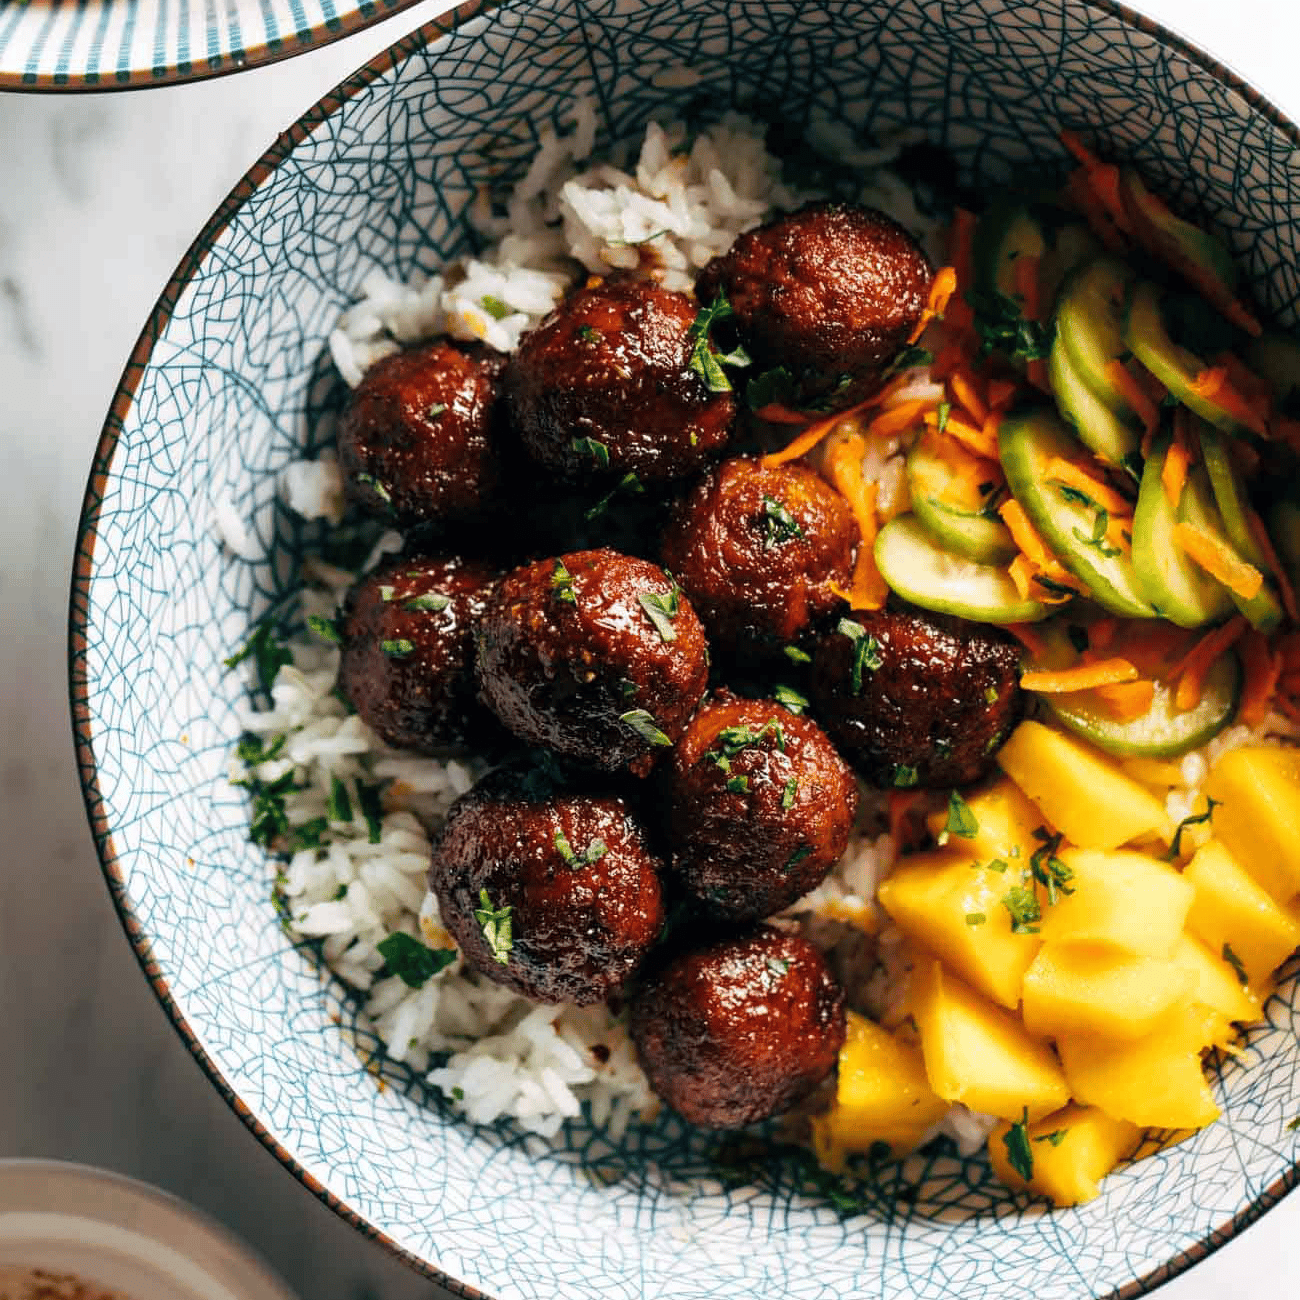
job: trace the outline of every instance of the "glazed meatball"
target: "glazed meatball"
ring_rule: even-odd
[[[716,649],[744,661],[765,659],[799,636],[812,621],[833,611],[841,602],[832,588],[849,586],[856,529],[848,502],[812,470],[796,463],[766,469],[757,458],[735,458],[713,469],[677,507],[664,534],[662,552],[666,567],[677,577],[699,614]]]
[[[604,549],[571,553],[516,569],[501,580],[478,627],[476,669],[481,697],[515,737],[597,769],[646,775],[659,754],[680,735],[707,687],[708,651],[701,623],[675,583],[655,564]]]
[[[779,912],[818,884],[845,850],[858,807],[858,789],[855,777],[818,726],[769,701],[738,699],[725,694],[699,711],[673,751],[667,771],[667,796],[673,868],[687,890],[715,915],[734,920],[753,920]]]
[[[920,320],[932,278],[932,266],[913,238],[891,218],[873,209],[841,202],[818,202],[740,235],[726,254],[712,260],[699,275],[695,291],[701,302],[711,302],[721,292],[735,312],[728,324],[752,357],[756,372],[782,367],[792,382],[789,405],[845,407],[866,395],[878,382],[886,365],[903,347]]]
[[[1009,636],[989,626],[911,609],[856,613],[820,642],[812,666],[811,689],[814,705],[836,746],[867,780],[880,787],[946,787],[970,784],[991,768],[995,752],[1022,716],[1025,702],[1019,684],[1019,647]]]
[[[658,863],[624,800],[612,794],[580,794],[564,788],[540,769],[517,766],[493,772],[453,805],[433,851],[429,883],[437,895],[442,921],[472,968],[532,1000],[586,1005],[606,1000],[636,968],[660,934],[665,918]]]
[[[445,525],[480,518],[491,505],[500,477],[499,439],[496,430],[496,389],[502,358],[486,349],[440,340],[408,348],[378,361],[365,373],[341,418],[338,434],[339,457],[349,497],[370,512],[408,529],[424,525]]]
[[[845,1036],[844,995],[819,952],[802,937],[762,924],[743,933],[709,941],[661,960],[639,983],[630,1003],[629,1031],[653,1091],[689,1121],[709,1128],[734,1128],[784,1112],[812,1091],[834,1068]]]
[[[472,668],[474,627],[483,612],[496,572],[484,564],[463,559],[407,557],[389,561],[360,580],[347,594],[340,622],[341,649],[338,685],[360,716],[388,745],[430,753],[466,744],[472,735],[481,740],[484,726],[494,724],[477,700]]]
[[[660,483],[691,475],[717,456],[728,442],[736,411],[731,392],[714,392],[690,364],[695,343],[690,331],[698,310],[689,296],[642,281],[612,280],[580,288],[523,338],[507,367],[502,383],[511,423],[532,457],[559,479],[572,483],[612,484],[633,473],[642,484]]]

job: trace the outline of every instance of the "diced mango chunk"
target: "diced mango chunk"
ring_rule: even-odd
[[[1068,883],[1074,892],[1060,895],[1056,904],[1044,907],[1041,932],[1044,942],[1107,944],[1135,954],[1168,959],[1178,940],[1194,898],[1194,889],[1170,866],[1146,855],[1130,851],[1102,852],[1084,849],[1063,849],[1057,854],[1073,875]]]
[[[1182,784],[1181,764],[1179,760],[1158,759],[1140,756],[1122,758],[1119,764],[1125,773],[1141,784],[1162,794]]]
[[[1251,984],[1263,988],[1272,972],[1300,945],[1300,924],[1292,913],[1281,907],[1248,873],[1217,837],[1199,849],[1182,874],[1196,891],[1187,925],[1216,956],[1227,958],[1229,953],[1240,961]],[[1292,830],[1300,837],[1300,821]],[[1216,824],[1221,810],[1214,813]]]
[[[1276,902],[1286,903],[1300,892],[1300,756],[1282,747],[1248,747],[1232,751],[1218,759],[1204,786],[1204,794],[1220,802],[1212,814],[1213,832],[1246,871]]]
[[[1248,1023],[1259,1019],[1261,1014],[1259,1000],[1248,986],[1242,984],[1235,971],[1191,934],[1183,934],[1171,957],[1173,963],[1188,972],[1195,980],[1191,994],[1192,1000],[1219,1013],[1229,1022]]]
[[[1112,947],[1051,943],[1044,945],[1024,976],[1023,1017],[1026,1028],[1033,1034],[1050,1036],[1095,1034],[1117,1039],[1132,1039],[1149,1033],[1172,1006],[1188,999],[1197,976],[1170,961],[1128,953]]]
[[[976,1111],[1009,1119],[1019,1118],[1027,1107],[1031,1120],[1053,1111],[1069,1100],[1069,1091],[1058,1063],[1048,1046],[1032,1038],[1019,1022],[933,962],[917,976],[923,981],[912,1012],[919,1028],[927,1076],[934,1093],[948,1101],[959,1101]]]
[[[945,846],[949,851],[966,855],[977,861],[1003,860],[1013,865],[1022,858],[1026,860],[1040,844],[1034,833],[1044,825],[1043,815],[1013,781],[1003,777],[982,790],[967,795],[966,801],[976,825],[974,835],[967,837],[950,834]],[[926,824],[937,840],[944,832],[949,812],[944,809],[931,815]]]
[[[1072,1104],[1027,1126],[1033,1172],[1027,1182],[1011,1165],[1005,1140],[1011,1126],[1005,1122],[996,1127],[989,1138],[988,1151],[994,1172],[1005,1184],[1016,1189],[1027,1189],[1049,1198],[1057,1206],[1071,1206],[1094,1199],[1099,1193],[1099,1181],[1136,1147],[1141,1133],[1136,1125],[1112,1118],[1097,1108]]]
[[[1199,1128],[1213,1121],[1219,1113],[1203,1071],[1201,1053],[1221,1031],[1214,1014],[1194,1004],[1186,1004],[1172,1011],[1154,1032],[1133,1041],[1108,1040],[1092,1035],[1063,1035],[1056,1041],[1072,1095],[1078,1100],[1100,1108],[1112,1117],[1145,1127],[1174,1128]]]
[[[921,1052],[868,1019],[849,1011],[845,1043],[840,1053],[835,1099],[829,1111],[813,1119],[813,1145],[820,1164],[834,1172],[843,1172],[848,1154],[867,1152],[878,1143],[886,1143],[894,1154],[904,1154],[914,1148],[921,1138],[949,1110],[949,1103],[936,1096],[929,1085]]]
[[[1057,830],[1062,831],[1069,842],[1082,847],[1105,850],[1149,837],[1169,837],[1169,826],[1163,803],[1143,786],[1124,773],[1117,763],[1086,743],[1034,721],[1023,721],[997,754],[998,763]]]
[[[1022,979],[1040,943],[1036,935],[1011,933],[1011,913],[1000,903],[1008,888],[1008,874],[973,864],[969,859],[946,852],[907,857],[880,886],[877,900],[901,930],[948,963],[982,993],[1011,1010],[1019,1004]]]

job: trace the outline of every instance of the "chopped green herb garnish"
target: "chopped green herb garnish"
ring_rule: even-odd
[[[276,737],[267,745],[257,737],[245,734],[240,740],[236,748],[236,756],[246,767],[254,767],[273,760],[281,755],[287,742],[287,736],[281,735]]]
[[[768,970],[779,976],[785,976],[789,971],[789,962],[784,959],[768,956],[765,961]]]
[[[998,349],[1011,358],[1026,361],[1046,358],[1049,354],[1055,330],[1053,325],[1028,320],[1022,313],[1021,304],[1014,299],[995,291],[971,291],[966,297],[975,313],[974,326],[981,340],[980,354],[985,356]]]
[[[1244,986],[1249,984],[1249,977],[1240,957],[1234,951],[1230,943],[1225,941],[1222,947],[1222,957],[1233,969],[1239,983]]]
[[[327,813],[330,819],[339,822],[351,822],[353,816],[351,803],[345,783],[335,775],[331,775],[331,782],[330,792],[327,802]]]
[[[349,889],[348,883],[344,882],[339,885],[330,901],[340,901],[347,897]]]
[[[446,609],[451,603],[451,598],[444,593],[428,592],[416,596],[404,601],[402,606],[403,610],[410,612],[440,612]]]
[[[779,721],[773,716],[758,730],[748,725],[737,725],[720,730],[715,738],[719,750],[706,752],[705,757],[711,759],[724,771],[729,771],[731,759],[745,748],[760,743],[768,734],[772,735],[779,750],[784,753],[786,746],[784,730]]]
[[[673,622],[679,611],[682,591],[674,581],[670,592],[666,594],[643,592],[638,594],[638,602],[658,632],[663,642],[672,643],[678,638]]]
[[[578,329],[577,334],[580,341],[590,344],[599,341],[603,336],[602,332],[595,327],[588,323],[584,323]]]
[[[801,716],[809,706],[809,701],[807,697],[790,687],[779,683],[775,688],[774,695],[776,702],[797,716]]]
[[[367,783],[357,778],[355,784],[358,806],[367,825],[369,843],[376,844],[380,842],[382,831],[382,821],[383,811],[381,798],[383,786],[383,782]]]
[[[1000,901],[1010,914],[1012,922],[1010,931],[1017,934],[1034,934],[1040,931],[1037,923],[1041,921],[1041,907],[1033,889],[1022,883],[1011,887]]]
[[[1095,510],[1099,508],[1095,500],[1086,493],[1071,485],[1063,483],[1055,483],[1058,493],[1068,502],[1081,505]]]
[[[1075,538],[1086,545],[1096,548],[1105,557],[1110,558],[1122,553],[1120,548],[1110,546],[1105,540],[1110,520],[1109,512],[1105,508],[1097,506],[1091,535],[1086,536],[1077,526],[1071,529]]]
[[[584,512],[584,519],[589,522],[595,520],[605,513],[613,499],[621,493],[632,495],[644,495],[645,488],[635,472],[628,472],[614,487]]]
[[[805,535],[803,528],[783,503],[764,493],[762,497],[763,507],[764,549]]]
[[[459,1101],[463,1101],[465,1096],[464,1090],[459,1086],[453,1086],[451,1093],[454,1100]]]
[[[1033,1155],[1027,1130],[1028,1116],[1026,1107],[1023,1112],[1022,1118],[1014,1123],[1003,1137],[1009,1164],[1025,1181],[1030,1181],[1033,1173]]]
[[[1046,888],[1049,906],[1058,902],[1058,894],[1071,894],[1075,890],[1067,883],[1074,878],[1072,869],[1055,855],[1063,840],[1062,833],[1052,834],[1040,825],[1033,831],[1034,837],[1040,842],[1040,846],[1030,857],[1030,870],[1033,878]]]
[[[569,867],[593,865],[609,851],[604,841],[598,838],[591,841],[582,853],[575,853],[562,829],[554,832],[554,845],[564,861]]]
[[[787,367],[781,366],[761,372],[750,379],[746,389],[746,399],[752,410],[757,410],[770,405],[789,405],[796,397],[794,379]]]
[[[996,687],[992,686],[988,686],[985,690],[984,695],[985,702],[989,704],[993,704],[997,702],[998,698],[998,691]]]
[[[561,559],[556,559],[551,580],[551,585],[556,597],[562,601],[576,605],[576,595],[574,589],[574,578]]]
[[[965,914],[965,921],[968,926],[975,927],[985,924],[987,920],[986,914],[979,912],[974,912]]]
[[[1180,856],[1182,836],[1189,827],[1200,824],[1210,822],[1214,809],[1221,805],[1222,801],[1207,797],[1207,807],[1204,813],[1189,816],[1185,818],[1178,824],[1169,849],[1163,856],[1163,860],[1167,862],[1173,862]]]
[[[970,839],[979,834],[979,823],[972,810],[958,791],[954,789],[950,792],[947,817],[944,829],[948,833]]]
[[[508,955],[513,948],[512,921],[513,906],[494,909],[485,888],[479,890],[480,907],[474,910],[474,916],[480,927],[494,961],[502,965],[508,964]]]
[[[782,873],[787,874],[813,853],[813,847],[806,845],[800,845],[790,856],[782,867]]]
[[[434,403],[427,409],[426,416],[429,419],[436,419],[446,412],[448,408],[447,404],[443,403]]]
[[[812,657],[800,647],[793,645],[788,645],[783,648],[783,653],[792,663],[800,665],[806,665],[812,663]]]
[[[381,640],[381,648],[384,653],[392,657],[406,657],[413,653],[415,648],[412,641],[402,638],[387,640]]]
[[[783,789],[782,802],[782,808],[787,810],[791,808],[794,804],[798,789],[798,779],[792,776],[787,781]]]
[[[884,665],[879,643],[873,634],[868,634],[860,624],[852,620],[845,618],[838,621],[837,628],[839,633],[849,638],[853,644],[853,657],[851,667],[851,685],[854,694],[861,694],[864,670],[875,672]]]
[[[250,820],[249,840],[269,849],[290,831],[284,796],[299,788],[294,782],[294,769],[290,769],[274,780],[267,782],[254,777],[232,782],[249,790],[252,806]]]
[[[983,864],[985,868],[993,871],[999,874],[1004,874],[1009,868],[1007,861],[1001,858],[993,858],[988,863]]]
[[[720,291],[710,306],[700,308],[688,332],[688,340],[693,344],[688,366],[703,379],[710,392],[730,392],[732,385],[722,366],[743,367],[751,364],[751,357],[739,346],[727,355],[718,355],[708,334],[716,323],[732,315],[734,311],[725,296]]]
[[[482,306],[494,319],[500,320],[511,314],[511,309],[501,298],[491,295],[484,295],[480,300]]]
[[[1048,1142],[1051,1146],[1056,1147],[1062,1143],[1068,1134],[1069,1128],[1064,1129],[1059,1129],[1047,1134],[1038,1137],[1033,1140],[1036,1142]]]
[[[356,477],[356,482],[361,485],[370,487],[373,492],[386,504],[391,505],[391,492],[386,486],[372,475],[365,473],[358,473]]]
[[[256,664],[259,682],[263,689],[269,691],[280,668],[292,662],[292,654],[278,638],[277,628],[269,619],[256,627],[243,647],[223,662],[226,669],[232,669],[251,657]]]
[[[431,949],[420,940],[405,932],[398,931],[390,934],[376,945],[378,951],[384,958],[389,974],[399,977],[408,987],[419,989],[431,978],[454,962],[458,952],[454,949]]]
[[[726,788],[729,792],[740,794],[747,793],[749,789],[749,780],[747,776],[743,775],[737,775],[731,777],[726,783]]]
[[[319,816],[291,828],[288,839],[283,848],[289,852],[296,852],[302,849],[319,848],[322,842],[322,838],[328,827],[328,819],[324,816]]]
[[[335,645],[342,645],[342,637],[336,620],[314,615],[308,617],[306,621],[308,628],[317,635]]]
[[[391,602],[395,594],[395,587],[391,585],[382,585],[378,588],[381,602],[386,603]]]
[[[672,743],[670,738],[658,728],[652,715],[646,709],[634,709],[620,715],[619,720],[628,726],[650,745],[657,747],[669,747]]]
[[[1290,1121],[1286,1126],[1286,1131],[1293,1132],[1300,1130],[1300,1115]]]
[[[914,767],[902,764],[894,766],[892,783],[895,788],[912,788],[918,784],[919,776],[918,770]]]
[[[576,438],[571,439],[571,447],[577,453],[590,455],[599,468],[606,470],[609,466],[609,454],[607,444],[594,438],[586,437]]]
[[[945,431],[952,409],[951,403],[942,400],[937,407],[937,415],[936,426],[937,432],[941,433]]]

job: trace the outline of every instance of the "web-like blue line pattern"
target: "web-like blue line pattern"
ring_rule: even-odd
[[[1158,187],[1223,228],[1267,309],[1296,319],[1300,181],[1289,137],[1192,61],[1122,20],[1050,0],[1032,9],[1008,0],[820,0],[553,0],[513,4],[470,21],[425,49],[419,43],[313,125],[210,234],[170,310],[157,314],[147,363],[126,377],[119,438],[93,480],[87,508],[98,518],[74,587],[74,680],[98,786],[102,850],[117,862],[119,899],[201,1047],[259,1122],[326,1190],[407,1251],[453,1277],[502,1297],[732,1297],[1079,1300],[1158,1281],[1167,1262],[1199,1249],[1247,1207],[1263,1207],[1292,1179],[1298,1137],[1284,1127],[1300,1110],[1295,979],[1221,1081],[1224,1122],[1111,1178],[1092,1206],[1055,1213],[1019,1202],[993,1181],[984,1162],[939,1155],[884,1175],[873,1213],[847,1222],[782,1180],[727,1191],[710,1172],[711,1141],[668,1118],[617,1145],[577,1122],[552,1146],[506,1125],[478,1130],[456,1120],[404,1069],[382,1066],[383,1089],[362,1067],[374,1046],[345,994],[285,941],[268,904],[269,863],[246,842],[247,806],[222,780],[242,689],[220,662],[290,578],[311,533],[278,503],[277,470],[329,434],[328,412],[339,398],[323,339],[367,269],[431,273],[464,244],[458,216],[482,185],[501,185],[527,162],[540,120],[556,117],[576,91],[595,94],[609,139],[635,132],[650,116],[776,107],[796,123],[814,106],[881,134],[916,123],[956,152],[966,180],[995,184],[1031,158],[1059,160],[1058,127],[1083,127],[1105,152],[1136,160]],[[223,556],[210,522],[213,501],[225,496],[245,515],[268,558],[252,565]],[[701,79],[688,93],[661,88],[685,64]]]

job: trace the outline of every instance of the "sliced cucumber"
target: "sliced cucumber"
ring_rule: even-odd
[[[1174,541],[1173,530],[1180,521],[1217,529],[1218,522],[1210,496],[1208,481],[1199,467],[1189,472],[1177,510],[1170,504],[1163,485],[1163,468],[1172,441],[1166,433],[1157,439],[1145,464],[1134,521],[1132,550],[1135,570],[1143,592],[1163,617],[1183,628],[1193,628],[1220,620],[1232,611],[1232,593],[1198,566]]]
[[[1070,222],[1055,231],[1050,248],[1042,261],[1041,298],[1046,309],[1054,311],[1062,288],[1074,272],[1085,263],[1100,255],[1102,247],[1087,225],[1077,222]]]
[[[1248,367],[1267,383],[1277,406],[1282,413],[1292,415],[1300,414],[1300,341],[1289,335],[1270,330],[1245,343],[1244,359]]]
[[[1173,688],[1157,680],[1153,700],[1148,711],[1136,719],[1120,721],[1107,711],[1104,701],[1091,690],[1064,695],[1041,696],[1052,712],[1065,726],[1112,755],[1127,757],[1175,758],[1209,741],[1230,723],[1236,715],[1243,675],[1235,653],[1221,655],[1208,671],[1199,704],[1182,712],[1175,707]]]
[[[1256,540],[1248,518],[1249,502],[1239,476],[1220,435],[1213,429],[1203,424],[1199,427],[1200,448],[1219,515],[1222,533],[1241,558],[1264,574],[1265,580],[1259,592],[1253,598],[1245,599],[1233,593],[1233,599],[1240,611],[1256,629],[1269,634],[1280,625],[1285,615],[1267,557]]]
[[[944,492],[944,485],[949,473],[948,467],[932,453],[925,439],[920,439],[906,458],[912,507],[917,519],[943,548],[957,555],[982,564],[1008,564],[1018,551],[1008,529],[998,518],[989,516],[980,509],[966,509],[954,503]]]
[[[1043,603],[1023,598],[1004,569],[968,560],[943,549],[913,515],[903,515],[888,523],[877,537],[874,554],[878,568],[893,592],[919,607],[980,622],[1001,624],[1037,621],[1049,613]]]
[[[1081,378],[1058,330],[1048,360],[1048,380],[1061,415],[1072,426],[1081,442],[1104,460],[1123,467],[1136,475],[1137,455],[1141,438],[1140,430],[1129,425],[1101,400],[1094,390]]]
[[[1151,282],[1139,281],[1134,284],[1129,294],[1124,329],[1124,341],[1140,362],[1152,372],[1178,401],[1216,427],[1231,435],[1253,438],[1254,434],[1227,411],[1209,399],[1192,392],[1192,385],[1197,375],[1206,369],[1205,363],[1193,353],[1175,343],[1168,333],[1162,314],[1160,289]]]
[[[1043,222],[1023,203],[994,203],[981,217],[975,231],[972,249],[972,267],[976,291],[996,293],[1018,302],[1021,298],[1016,289],[1016,260],[1024,255],[1041,259],[1047,248],[1047,233]]]
[[[1037,530],[1067,570],[1083,582],[1092,598],[1110,612],[1129,617],[1156,617],[1156,612],[1141,592],[1129,554],[1108,555],[1090,541],[1097,513],[1094,508],[1071,498],[1071,494],[1047,479],[1047,465],[1056,456],[1067,460],[1078,456],[1079,446],[1053,410],[1043,407],[1017,413],[1003,420],[999,430],[999,451],[1009,486]]]
[[[1078,270],[1063,287],[1056,313],[1057,336],[1067,350],[1073,369],[1105,406],[1124,422],[1137,425],[1137,417],[1126,397],[1106,374],[1109,364],[1127,357],[1128,349],[1123,337],[1125,304],[1134,273],[1124,262],[1109,256],[1095,259]]]

